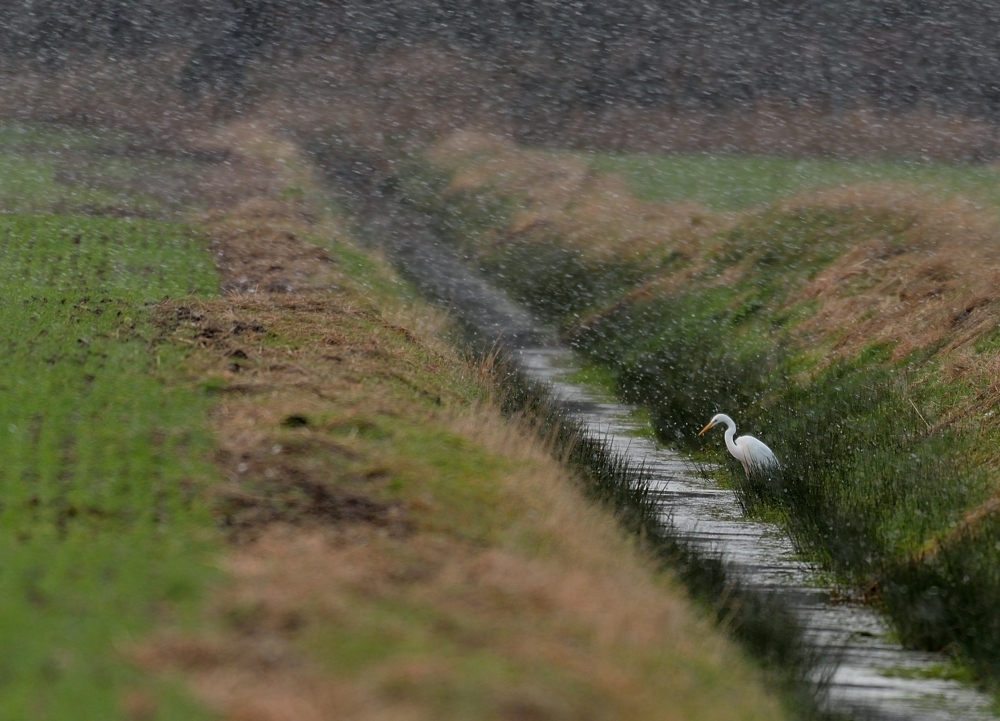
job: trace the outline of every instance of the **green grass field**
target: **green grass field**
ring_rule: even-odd
[[[762,204],[797,192],[860,182],[883,181],[916,185],[946,195],[959,194],[980,199],[984,203],[1000,208],[1000,168],[995,165],[977,165],[897,160],[869,161],[804,159],[757,156],[692,154],[636,155],[591,154],[588,159],[592,167],[599,172],[616,172],[623,176],[640,199],[651,201],[697,201],[716,211],[729,211]]]
[[[197,491],[213,472],[206,461],[210,438],[203,424],[210,397],[179,382],[177,346],[158,345],[150,307],[166,295],[213,294],[218,282],[206,246],[187,225],[139,219],[15,213],[9,211],[44,211],[79,192],[83,198],[92,191],[53,181],[51,165],[28,157],[25,144],[85,146],[88,140],[65,133],[17,135],[23,146],[11,152],[9,132],[0,132],[0,202],[8,212],[0,215],[0,596],[0,719],[110,719],[122,717],[122,696],[138,690],[157,696],[157,719],[194,719],[204,717],[182,694],[168,688],[153,688],[127,660],[128,644],[155,621],[181,621],[213,574],[209,555],[215,544],[212,521]]]

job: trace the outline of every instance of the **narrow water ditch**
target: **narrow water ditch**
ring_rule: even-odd
[[[890,626],[866,605],[839,600],[832,589],[821,584],[814,569],[797,558],[791,541],[778,526],[744,518],[734,493],[699,475],[695,467],[679,455],[639,434],[630,406],[604,398],[571,378],[580,361],[557,341],[555,334],[470,268],[452,247],[434,235],[430,221],[398,199],[390,186],[377,184],[378,174],[362,162],[325,163],[330,178],[345,195],[362,228],[363,238],[381,248],[423,292],[452,310],[484,343],[500,343],[530,380],[544,383],[565,413],[583,425],[587,433],[602,440],[629,463],[643,467],[662,510],[663,522],[671,525],[676,535],[693,549],[721,558],[729,575],[752,592],[775,595],[800,620],[806,641],[823,660],[814,673],[823,674],[821,708],[834,716],[861,719],[935,721],[997,718],[989,712],[992,701],[987,695],[939,674],[947,659],[938,655],[908,650],[891,640]]]

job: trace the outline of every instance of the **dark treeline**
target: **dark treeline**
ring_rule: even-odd
[[[0,52],[5,63],[24,62],[54,72],[79,53],[99,53],[122,58],[138,58],[167,49],[185,52],[188,59],[180,81],[190,93],[241,84],[248,62],[327,52],[331,46],[346,47],[360,59],[395,47],[431,43],[442,45],[473,62],[502,68],[513,80],[513,99],[554,109],[590,110],[620,104],[677,109],[725,109],[764,102],[803,103],[829,111],[861,106],[886,110],[925,109],[987,117],[1000,116],[1000,5],[990,0],[798,0],[676,0],[652,2],[613,0],[207,0],[10,0],[0,6]]]

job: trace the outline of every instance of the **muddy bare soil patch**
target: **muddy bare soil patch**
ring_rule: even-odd
[[[329,287],[333,281],[329,267],[336,262],[326,249],[299,239],[301,233],[315,232],[315,219],[296,203],[277,203],[255,199],[243,203],[232,212],[210,218],[211,242],[217,265],[223,275],[222,292],[290,292]]]
[[[166,304],[159,309],[158,325],[164,337],[195,345],[204,354],[208,369],[207,389],[221,397],[218,419],[229,418],[228,408],[271,402],[291,391],[294,396],[305,390],[315,397],[307,411],[290,399],[280,413],[270,414],[260,430],[237,432],[227,423],[220,427],[224,439],[214,459],[230,483],[215,490],[215,508],[220,524],[232,533],[234,540],[247,541],[259,534],[262,528],[272,523],[319,524],[365,523],[388,529],[396,535],[408,530],[403,504],[374,500],[363,488],[384,479],[386,472],[380,466],[365,462],[364,454],[350,447],[350,435],[377,433],[378,426],[365,419],[346,419],[333,429],[347,428],[345,440],[327,437],[311,418],[323,417],[315,403],[338,396],[336,378],[346,358],[349,369],[357,359],[391,358],[376,341],[366,337],[360,342],[350,343],[347,334],[331,330],[338,317],[345,315],[345,307],[335,298],[282,293],[278,296],[232,296],[207,304]],[[281,316],[286,325],[314,324],[320,341],[313,350],[273,347],[279,337],[255,311],[262,309]],[[360,380],[366,373],[348,370],[348,384]],[[258,420],[251,418],[250,428],[255,428]]]

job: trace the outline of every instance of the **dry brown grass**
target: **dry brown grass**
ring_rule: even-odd
[[[891,215],[902,232],[895,237],[859,238],[851,248],[788,298],[791,303],[807,300],[819,301],[819,312],[799,328],[802,332],[817,337],[838,337],[833,346],[840,354],[849,355],[876,341],[894,345],[896,358],[916,350],[941,346],[948,352],[965,348],[1000,322],[1000,308],[995,307],[1000,269],[1000,217],[962,198],[940,199],[916,190],[863,184],[853,187],[800,195],[782,202],[783,207],[827,207],[845,211],[855,215],[876,214]]]
[[[616,175],[595,173],[584,160],[571,154],[525,150],[499,137],[464,131],[452,134],[434,145],[426,155],[431,161],[453,171],[448,189],[452,192],[472,191],[491,194],[498,198],[518,198],[518,208],[506,227],[499,230],[495,243],[509,242],[512,237],[529,235],[544,242],[547,237],[558,237],[595,259],[642,256],[654,250],[675,249],[684,252],[726,221],[726,216],[712,214],[696,203],[657,204],[638,201],[623,179]]]
[[[368,526],[301,529],[273,525],[255,542],[231,554],[225,566],[233,582],[216,600],[215,612],[231,629],[211,642],[167,636],[142,648],[139,660],[155,668],[175,668],[189,673],[199,693],[229,718],[285,719],[306,711],[320,718],[440,718],[432,700],[422,697],[421,688],[445,693],[462,679],[463,653],[446,650],[452,642],[517,668],[559,670],[572,683],[585,685],[581,699],[566,689],[524,679],[483,687],[475,717],[490,718],[679,718],[758,718],[761,700],[754,691],[726,689],[711,704],[693,695],[708,667],[727,665],[725,645],[708,638],[704,620],[694,618],[679,596],[652,582],[649,570],[621,540],[609,520],[575,500],[566,480],[554,483],[560,471],[542,466],[524,476],[499,478],[511,494],[544,487],[563,510],[583,512],[547,522],[563,547],[540,556],[502,548],[485,548],[442,533],[418,533],[402,539],[389,537]],[[345,668],[333,674],[302,653],[318,646],[308,636],[332,626],[344,633],[366,630],[365,604],[398,603],[434,610],[446,647],[410,658],[394,654],[356,674]]]
[[[302,233],[315,232],[306,213],[296,208],[296,204],[252,199],[241,204],[231,211],[210,218],[209,223],[213,250],[217,264],[225,276],[223,291],[255,292],[259,290],[267,292],[288,292],[320,287],[329,287],[335,280],[328,267],[335,262],[328,252],[317,246],[300,242],[299,238]]]

